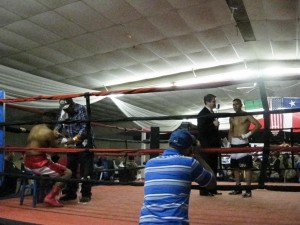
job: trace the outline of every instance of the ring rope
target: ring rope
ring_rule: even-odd
[[[109,148],[93,148],[87,149],[71,148],[44,148],[22,147],[11,147],[13,146],[5,147],[0,147],[0,151],[9,151],[24,152],[29,150],[33,150],[43,152],[48,152],[52,153],[54,152],[59,153],[82,152],[87,150],[92,152],[99,153],[104,153],[108,154],[113,153],[124,153],[122,154],[128,153],[149,154],[158,153],[162,153],[164,149],[125,149],[119,148],[115,149]],[[266,150],[284,152],[300,152],[300,146],[288,147],[275,146],[273,147],[252,147],[230,148],[201,148],[200,152],[209,153],[241,153],[258,152]]]
[[[184,86],[175,86],[163,88],[153,88],[155,87],[147,88],[141,88],[125,90],[103,91],[95,92],[91,92],[75,94],[69,94],[50,96],[41,96],[43,95],[32,97],[24,98],[4,99],[0,99],[0,103],[9,103],[29,101],[35,101],[44,99],[53,100],[57,100],[70,98],[92,96],[105,96],[113,94],[138,94],[145,93],[162,92],[179,91],[183,90],[202,89],[206,89],[226,86],[231,85],[238,84],[242,82],[245,82],[245,79],[240,79],[242,80],[226,81],[211,83],[206,83]],[[281,78],[285,80],[291,80],[296,78],[293,76],[288,76],[290,77],[287,77]],[[256,81],[258,80],[254,78],[250,78],[246,80],[249,81]],[[258,79],[263,80],[263,77]],[[278,80],[282,80],[278,78],[277,78],[275,79]]]
[[[43,95],[32,97],[18,98],[14,98],[0,99],[0,103],[7,103],[24,102],[28,101],[49,100],[57,100],[71,98],[90,96],[105,96],[115,94],[139,94],[144,93],[163,92],[176,91],[185,90],[210,88],[215,87],[226,86],[232,84],[238,83],[237,81],[231,82],[233,81],[228,81],[226,82],[217,82],[213,84],[200,84],[187,86],[183,86],[179,87],[175,86],[164,88],[153,88],[155,87],[147,88],[141,88],[125,90],[104,91],[83,93],[71,94],[56,95],[48,96],[47,95],[41,96]]]
[[[130,131],[145,132],[150,132],[150,130],[148,129],[144,129],[130,128],[126,128],[114,125],[109,125],[95,122],[91,122],[91,125],[94,127],[110,128],[114,128],[119,130]]]
[[[106,181],[91,179],[78,179],[72,178],[66,179],[57,177],[55,178],[39,175],[30,175],[23,173],[14,173],[0,172],[0,177],[2,176],[6,176],[19,178],[23,178],[35,180],[45,180],[59,182],[64,182],[83,183],[83,182],[87,183],[91,183],[95,185],[124,185],[139,186],[143,186],[145,182],[141,181],[128,181],[124,182],[120,181],[119,182],[111,181]],[[238,187],[235,185],[217,185],[217,189],[220,190],[231,190],[234,188],[236,188],[240,190],[259,189],[263,189],[276,191],[299,192],[300,190],[300,186],[296,185],[287,185],[281,186],[275,185],[265,184],[263,185],[242,185]],[[192,184],[190,189],[199,190],[204,189],[198,185]],[[125,167],[127,168],[119,169],[114,170],[116,171],[133,170],[138,168],[131,168]]]
[[[79,122],[86,123],[90,122],[93,123],[114,122],[119,122],[138,121],[159,120],[180,120],[184,119],[201,118],[214,118],[229,117],[241,115],[253,115],[264,114],[264,110],[259,112],[255,112],[239,114],[235,113],[219,113],[209,114],[201,116],[197,115],[186,115],[166,116],[162,116],[156,117],[158,116],[150,117],[130,117],[115,119],[95,119],[67,121],[56,121],[55,124],[58,123],[72,123]],[[11,125],[17,125],[34,124],[41,123],[41,121],[29,121],[27,122],[12,122],[8,123],[6,122],[2,122],[1,121],[0,126]],[[296,112],[300,112],[300,108],[296,108],[298,109],[288,109],[282,110],[270,111],[269,114],[285,113]],[[286,129],[300,129],[298,128],[292,127],[290,128],[283,128]],[[129,130],[131,128],[122,128],[125,130]],[[114,128],[118,128],[117,126],[113,126]],[[134,127],[133,130],[137,130]],[[145,129],[146,132],[149,129]],[[278,128],[275,130],[279,130]],[[141,130],[139,131],[143,131],[145,130]]]
[[[65,97],[57,96],[38,96],[34,98],[8,99],[0,99],[0,102],[6,103],[11,102],[30,101],[34,101],[43,99],[56,100],[67,98],[71,98],[78,97],[93,95],[99,96],[103,96],[115,93],[132,94],[154,92],[181,90],[188,89],[186,88],[173,88],[167,88],[163,90],[159,88],[147,88],[130,90],[101,92],[93,93],[89,93],[70,95],[62,95]],[[230,148],[225,149],[216,149],[212,148],[206,149],[201,150],[205,152],[217,153],[221,153],[243,152],[262,151],[276,150],[277,151],[285,151],[287,148],[289,152],[294,151],[299,151],[300,147],[272,147],[260,148],[257,147],[253,148],[241,148],[239,149],[235,148],[234,151]],[[155,153],[155,150],[160,153],[164,150],[160,149],[154,149],[149,150],[141,149],[125,149],[126,153],[121,149],[80,149],[60,148],[56,149],[57,150],[63,150],[67,152],[74,152],[87,151],[87,150],[100,153],[105,153],[109,150],[110,153],[115,153],[121,153],[120,150],[123,152],[122,153],[127,155],[128,153],[137,154],[146,154],[145,152],[150,151],[148,154]],[[130,118],[127,120],[122,119],[116,121],[121,121],[148,120],[157,120],[176,119],[177,116],[173,117],[140,117],[142,118],[136,117]],[[278,110],[270,112],[256,112],[256,114],[272,114],[288,112],[296,112],[300,111],[299,108],[295,110]],[[227,117],[233,115],[233,113],[216,113],[211,117]],[[42,148],[31,148],[25,147],[25,149],[37,150],[42,151]],[[44,148],[44,152],[49,152],[50,148]],[[180,119],[183,117],[185,118],[191,116],[181,116]],[[102,120],[97,120],[93,122],[104,121]],[[21,149],[20,147],[15,147],[19,149],[17,151]],[[192,115],[192,117],[199,117],[197,116]],[[89,181],[81,181],[82,182],[91,182]],[[247,113],[247,115],[251,115],[251,113]],[[51,152],[54,152],[51,148]],[[87,122],[92,122],[90,121],[84,121]],[[111,152],[111,150],[115,151]],[[190,89],[191,87],[187,88]]]

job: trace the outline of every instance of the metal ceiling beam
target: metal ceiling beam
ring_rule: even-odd
[[[250,20],[247,13],[246,9],[242,0],[226,0],[227,4],[229,8],[232,13],[232,16],[236,22],[236,26],[237,26],[245,42],[250,41],[256,41],[256,40],[251,24]]]

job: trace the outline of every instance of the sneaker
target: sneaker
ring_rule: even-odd
[[[205,190],[200,190],[200,196],[207,196],[212,197],[215,195],[209,191]]]
[[[222,193],[220,192],[214,191],[210,192],[215,195],[222,195]]]
[[[234,190],[230,192],[229,191],[229,195],[238,195],[242,194],[242,191],[240,190]]]
[[[76,194],[72,195],[68,195],[67,193],[67,195],[60,197],[61,202],[62,201],[66,201],[73,200],[77,199],[77,195]]]
[[[83,197],[81,198],[80,198],[79,202],[82,203],[88,203],[91,199],[91,197]]]
[[[44,203],[46,203],[51,206],[54,207],[61,207],[65,206],[62,204],[54,198],[50,198],[46,197],[45,196]]]
[[[242,197],[245,198],[252,197],[252,192],[250,191],[245,191],[247,192],[243,193]]]

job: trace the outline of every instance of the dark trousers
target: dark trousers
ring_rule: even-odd
[[[218,153],[201,153],[201,155],[202,157],[211,168],[213,171],[215,175],[216,176],[217,176],[218,168]],[[206,194],[206,192],[208,192],[206,189],[202,189],[201,191],[200,189],[200,194]],[[213,194],[217,193],[217,192],[216,188],[215,190],[210,190],[209,192],[211,192]]]
[[[211,168],[215,174],[216,175],[217,175],[218,165],[218,153],[211,153],[213,154],[207,153],[202,153],[201,155],[202,157]]]
[[[84,151],[82,152],[72,153],[68,153],[67,156],[67,166],[72,172],[72,178],[78,179],[77,173],[79,168],[80,175],[80,179],[82,178],[87,179],[91,178],[93,173],[93,169],[94,153],[89,151]],[[81,188],[81,192],[83,197],[91,197],[92,193],[91,192],[92,185],[91,183],[83,182]],[[73,182],[69,182],[66,187],[66,194],[69,195],[75,195],[77,191],[78,187],[78,183]]]

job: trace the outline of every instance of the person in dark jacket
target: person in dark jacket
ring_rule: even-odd
[[[15,178],[17,177],[9,176],[4,176],[0,188],[0,197],[8,196],[9,195],[13,195],[17,193],[17,185],[18,179]],[[4,160],[5,158],[4,165],[4,173],[19,174],[23,173],[22,172],[14,163],[13,161],[14,153],[12,152],[6,152],[5,155]]]
[[[218,118],[206,117],[213,113],[213,109],[216,108],[216,96],[212,94],[207,94],[204,98],[204,103],[205,105],[198,115],[197,123],[198,131],[198,139],[202,148],[217,148],[221,147],[221,140],[219,134],[219,123]],[[218,165],[218,153],[202,153],[201,155],[203,158],[212,169],[216,176]],[[222,194],[215,190],[209,191],[204,189],[200,191],[200,195],[205,196],[213,196],[216,194]]]

